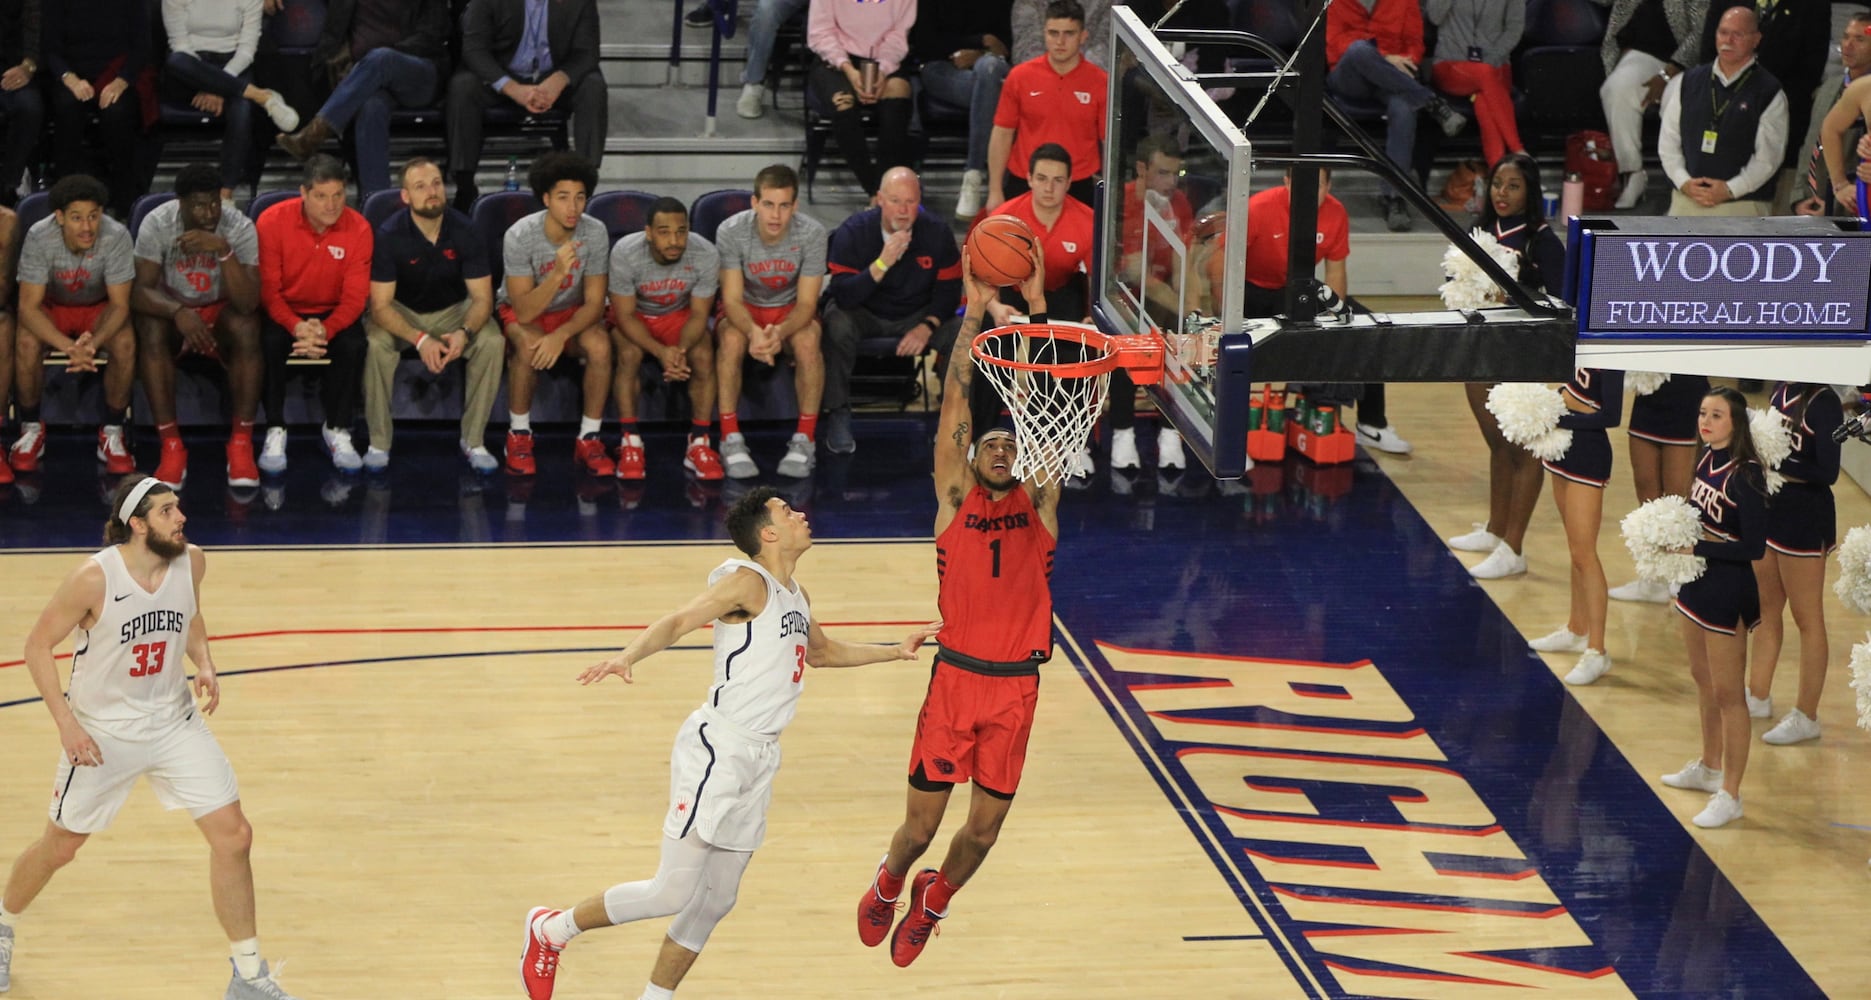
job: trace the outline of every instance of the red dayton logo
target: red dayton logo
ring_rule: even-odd
[[[926,270],[933,267],[933,257],[924,255],[917,258],[917,263],[919,267]]]

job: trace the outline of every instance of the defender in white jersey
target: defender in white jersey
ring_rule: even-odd
[[[87,559],[58,589],[26,640],[25,665],[57,725],[62,746],[45,833],[15,861],[0,901],[0,992],[8,988],[16,921],[58,870],[71,862],[88,837],[107,828],[139,778],[145,776],[168,809],[187,809],[209,843],[211,886],[215,909],[230,940],[234,970],[224,1000],[290,1000],[259,955],[250,854],[252,830],[242,812],[234,772],[202,718],[218,707],[219,686],[198,601],[207,559],[182,533],[186,522],[173,489],[152,477],[137,477],[122,482],[113,495],[105,548]],[[76,629],[79,633],[69,693],[61,695],[53,649]],[[196,664],[192,699],[181,658]]]
[[[766,812],[780,759],[778,736],[794,716],[806,667],[849,667],[889,660],[915,660],[921,644],[938,630],[940,623],[916,631],[895,647],[851,643],[828,638],[812,619],[806,593],[793,577],[794,566],[812,542],[809,523],[771,488],[757,488],[735,503],[726,517],[730,536],[749,559],[729,559],[710,574],[708,588],[680,609],[659,619],[618,655],[585,671],[578,680],[587,685],[614,674],[631,683],[635,664],[713,622],[715,678],[702,705],[681,725],[672,751],[670,808],[664,819],[661,862],[653,879],[617,885],[565,911],[538,906],[527,914],[520,975],[531,1000],[552,997],[560,953],[573,937],[586,930],[674,914],[643,999],[670,999],[716,925],[734,905],[741,875],[764,835]]]

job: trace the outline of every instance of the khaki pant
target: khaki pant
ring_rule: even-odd
[[[471,331],[461,359],[466,365],[463,408],[460,427],[461,440],[469,445],[485,447],[485,429],[502,380],[505,340],[492,316],[477,330]],[[392,410],[394,374],[407,343],[368,318],[364,322],[368,344],[363,383],[366,420],[370,446],[388,452],[392,443]],[[434,334],[461,328],[469,307],[469,300],[437,312],[415,313],[397,302],[391,305],[414,328]]]
[[[1683,217],[1761,217],[1769,214],[1770,204],[1764,201],[1751,200],[1729,201],[1710,207],[1703,207],[1678,190],[1672,192],[1672,198],[1668,215]]]

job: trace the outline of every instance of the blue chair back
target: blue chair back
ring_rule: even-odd
[[[261,192],[256,195],[247,208],[247,213],[250,219],[257,221],[265,210],[283,201],[300,196],[300,192],[296,189],[276,189]]]
[[[326,18],[327,0],[294,0],[278,13],[264,17],[262,29],[266,44],[270,50],[286,54],[309,54],[317,45]]]
[[[1597,49],[1607,27],[1606,10],[1590,0],[1530,0],[1526,14],[1524,37],[1526,48],[1531,49],[1559,46]]]
[[[608,234],[609,242],[613,245],[625,235],[643,232],[649,220],[649,209],[658,196],[645,192],[632,190],[602,192],[592,197],[587,204],[586,212],[604,225]]]
[[[503,257],[503,240],[506,232],[515,222],[543,208],[539,199],[530,192],[520,191],[496,191],[481,195],[475,203],[471,217],[473,224],[485,247],[495,287],[497,292],[504,280]]]
[[[713,242],[720,224],[729,217],[751,207],[753,192],[743,189],[723,189],[705,193],[697,197],[690,207],[690,230]]]
[[[175,198],[174,192],[151,192],[138,197],[133,204],[128,227],[133,241],[140,230],[141,223],[151,211]]]
[[[34,224],[52,215],[48,191],[36,191],[19,200],[16,210],[18,217],[17,225],[21,238]]]
[[[393,188],[373,192],[364,201],[361,212],[374,231],[404,207],[401,188]]]

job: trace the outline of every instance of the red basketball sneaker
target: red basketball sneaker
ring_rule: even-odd
[[[622,440],[617,453],[616,470],[616,477],[623,480],[643,480],[646,475],[645,449],[640,438],[626,434]]]
[[[883,873],[883,863],[879,864],[877,873],[861,899],[858,909],[858,931],[861,942],[868,947],[875,947],[888,938],[900,900],[887,900],[882,897],[879,888],[879,882]]]
[[[936,914],[927,910],[923,904],[926,891],[939,875],[935,869],[925,869],[918,873],[911,884],[908,908],[903,918],[898,924],[892,939],[891,960],[899,967],[907,967],[919,956],[931,937],[938,933],[938,923],[946,914]]]
[[[187,468],[187,450],[180,437],[166,437],[161,439],[161,456],[153,477],[172,488],[180,488],[186,476]]]
[[[615,465],[608,456],[601,440],[593,436],[579,438],[575,443],[574,458],[578,465],[588,474],[596,476],[609,476],[615,472]]]
[[[709,481],[719,481],[725,476],[720,456],[704,439],[691,439],[685,455],[684,466],[700,480]]]
[[[523,986],[530,1000],[550,1000],[553,994],[561,948],[555,947],[544,940],[539,926],[543,920],[557,915],[562,911],[539,907],[529,910],[525,924],[525,942],[520,969]]]
[[[508,432],[504,451],[505,457],[505,466],[508,473],[521,476],[530,476],[536,474],[536,463],[533,456],[533,438],[530,432]]]
[[[100,429],[98,436],[97,459],[105,464],[107,473],[111,475],[126,475],[135,471],[135,462],[125,444],[121,430],[113,433]]]
[[[12,470],[6,459],[4,453],[0,453],[0,485],[9,484],[13,482],[15,478]]]
[[[12,469],[18,472],[28,473],[36,471],[45,448],[45,436],[42,423],[22,423],[20,436],[11,447],[9,454]]]
[[[251,434],[236,433],[230,436],[226,446],[226,473],[229,487],[250,488],[259,486],[260,471],[256,465]]]

